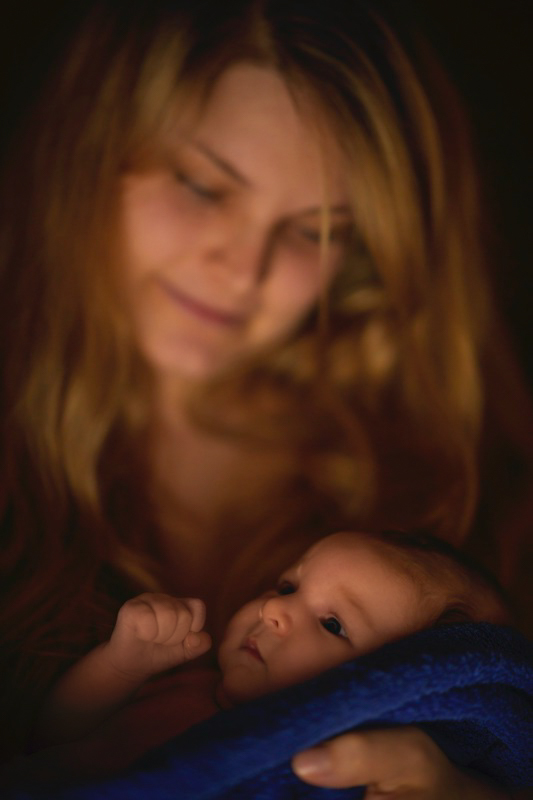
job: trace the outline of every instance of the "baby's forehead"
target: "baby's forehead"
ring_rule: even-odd
[[[375,534],[362,531],[344,531],[328,535],[314,544],[304,555],[301,560],[305,561],[309,557],[318,558],[345,557],[353,555],[356,559],[360,554],[371,555],[375,560],[400,566],[406,561],[403,556],[402,549]]]
[[[359,561],[362,569],[370,558],[374,564],[381,564],[386,570],[394,573],[422,591],[439,591],[445,594],[456,592],[459,586],[467,585],[466,578],[458,564],[438,552],[427,552],[410,547],[405,547],[393,541],[389,541],[375,534],[355,531],[332,534],[319,541],[304,554],[302,562],[311,557],[318,565],[322,559],[326,561],[332,558],[336,558],[353,568],[357,568]]]
[[[358,562],[363,570],[370,563],[386,581],[394,580],[397,591],[405,590],[417,604],[421,615],[437,616],[444,611],[451,608],[461,609],[467,618],[498,622],[509,622],[509,615],[504,602],[495,590],[477,574],[474,568],[462,563],[461,557],[446,553],[446,546],[423,537],[404,535],[398,537],[356,531],[336,534],[326,537],[314,545],[304,556],[312,558],[319,564],[322,556],[325,562],[335,558],[356,576]]]
[[[311,547],[302,557],[297,566],[311,564],[315,570],[326,569],[333,565],[343,570],[354,571],[376,568],[385,572],[394,572],[410,581],[414,581],[415,574],[409,565],[395,549],[389,547],[378,538],[369,534],[354,532],[343,532],[330,535],[321,540]]]

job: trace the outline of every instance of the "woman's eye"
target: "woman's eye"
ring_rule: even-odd
[[[288,581],[283,581],[278,585],[277,590],[278,595],[288,595],[296,592],[296,588],[293,584]]]
[[[176,171],[176,177],[178,181],[197,197],[203,200],[211,202],[215,202],[221,199],[222,195],[222,191],[211,188],[206,185],[191,178],[181,171]]]
[[[321,228],[312,226],[305,226],[301,225],[294,229],[294,234],[298,240],[310,246],[317,247],[321,246],[323,242],[327,247],[333,247],[346,246],[350,240],[352,234],[352,230],[351,226],[336,226],[331,228],[327,233],[323,232]]]
[[[320,620],[321,624],[324,628],[326,630],[336,636],[347,638],[347,634],[345,630],[342,625],[335,617],[331,616]]]
[[[316,229],[310,228],[305,228],[303,227],[299,229],[300,236],[307,241],[313,244],[320,244],[322,236],[321,231]]]

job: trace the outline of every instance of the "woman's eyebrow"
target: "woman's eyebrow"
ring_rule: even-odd
[[[206,144],[199,140],[192,140],[188,143],[199,151],[234,180],[244,186],[249,187],[250,183],[234,166],[223,157],[216,153]]]
[[[328,214],[350,217],[348,221],[352,222],[352,209],[346,204],[330,205],[327,210]],[[300,213],[301,216],[321,215],[325,209],[319,206],[315,206],[307,209],[303,209]]]
[[[200,140],[188,140],[188,144],[197,150],[223,171],[231,178],[243,186],[250,188],[252,183],[227,160],[222,156],[217,153],[209,146]],[[339,215],[351,215],[351,209],[346,203],[329,206],[328,213]],[[308,209],[304,209],[301,213],[301,216],[319,213],[323,210],[319,207],[312,206]]]

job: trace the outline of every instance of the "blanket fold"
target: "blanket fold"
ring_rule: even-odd
[[[52,797],[56,800],[141,800],[231,800],[323,800],[362,797],[365,789],[325,790],[303,784],[289,769],[292,754],[346,731],[415,724],[429,734],[455,764],[475,769],[506,787],[533,786],[533,647],[523,636],[509,628],[474,622],[422,631],[334,669],[300,685],[289,688],[231,710],[221,712],[147,755],[125,774],[88,786],[46,790],[21,786],[11,796],[17,800]]]

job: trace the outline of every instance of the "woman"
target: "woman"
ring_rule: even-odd
[[[2,401],[2,631],[10,733],[24,749],[36,711],[55,677],[109,633],[116,610],[124,599],[146,588],[205,598],[215,636],[230,614],[326,531],[358,525],[426,527],[455,542],[464,541],[476,506],[477,444],[483,417],[483,364],[492,335],[479,229],[479,197],[463,120],[452,92],[433,64],[417,73],[388,25],[365,3],[336,1],[130,2],[97,2],[51,74],[6,159],[1,283]],[[298,775],[324,786],[370,785],[398,796],[503,798],[501,791],[454,769],[422,732],[403,730],[344,737],[294,760]]]

